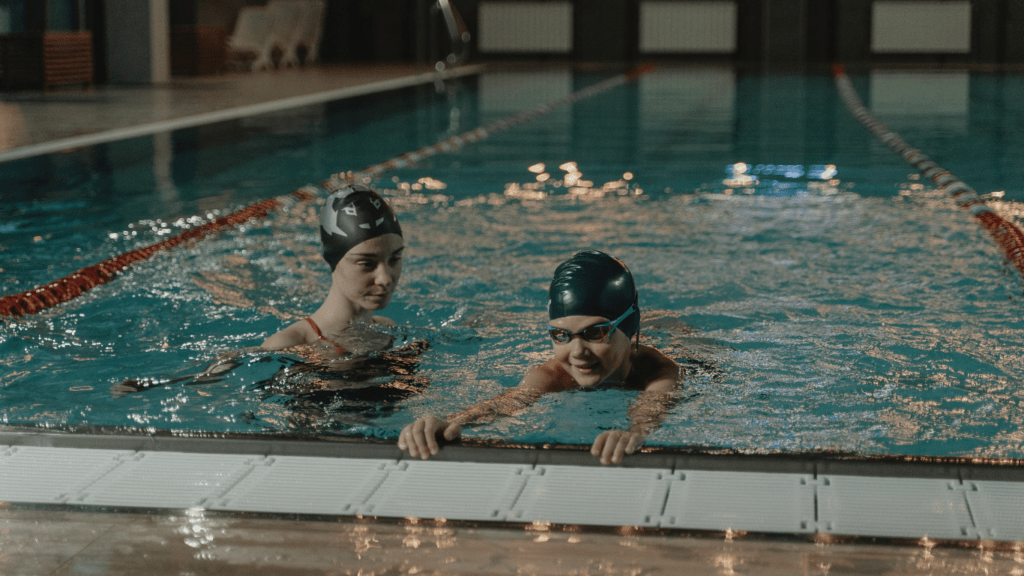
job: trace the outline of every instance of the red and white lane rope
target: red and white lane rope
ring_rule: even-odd
[[[158,252],[169,249],[184,243],[201,239],[207,236],[252,220],[266,217],[271,211],[284,207],[289,207],[301,201],[307,201],[315,197],[314,191],[304,188],[286,195],[262,201],[197,227],[188,229],[161,242],[114,256],[99,263],[79,270],[65,277],[39,287],[20,293],[0,297],[0,316],[17,316],[37,313],[70,300],[97,286],[110,282],[131,265],[148,259]]]
[[[158,243],[115,256],[45,285],[20,293],[0,297],[0,317],[34,314],[68,301],[95,287],[111,281],[131,265],[148,259],[157,253],[190,241],[194,241],[251,220],[264,218],[274,210],[314,199],[319,191],[314,187],[305,187],[286,195],[262,201],[198,227],[189,229]],[[639,65],[626,73],[605,80],[555,101],[539,105],[412,152],[407,153],[356,172],[337,173],[321,185],[330,193],[350,182],[369,183],[372,179],[389,170],[403,168],[428,157],[454,150],[462,146],[485,139],[492,134],[527,122],[549,113],[559,106],[584,99],[631,81],[654,69],[653,65]]]
[[[1011,222],[1001,217],[981,200],[975,190],[932,160],[920,150],[911,146],[874,115],[864,106],[846,73],[843,65],[837,63],[833,68],[833,76],[843,102],[850,111],[868,130],[953,199],[957,206],[970,212],[984,229],[988,231],[1007,259],[1020,272],[1024,276],[1024,233]]]

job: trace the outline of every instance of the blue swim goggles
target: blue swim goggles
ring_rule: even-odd
[[[556,344],[566,344],[572,341],[573,338],[577,336],[588,342],[595,343],[605,343],[617,327],[636,310],[635,305],[631,305],[622,315],[612,322],[603,323],[590,326],[578,332],[571,332],[567,330],[553,327],[549,325],[547,330],[549,335]]]

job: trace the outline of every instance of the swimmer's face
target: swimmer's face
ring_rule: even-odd
[[[332,281],[339,284],[343,293],[351,302],[364,309],[375,310],[382,310],[388,305],[401,276],[404,245],[403,238],[396,234],[385,234],[360,243],[351,249],[339,262],[332,275]]]
[[[626,376],[626,361],[630,352],[630,339],[620,330],[616,329],[606,341],[601,343],[588,341],[578,335],[567,343],[562,344],[553,342],[554,357],[561,367],[582,387],[592,387],[606,381],[624,381]],[[608,318],[593,316],[567,316],[549,321],[550,326],[574,333],[578,333],[591,326],[610,322]]]

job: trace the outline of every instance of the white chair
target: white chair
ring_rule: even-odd
[[[319,47],[321,42],[324,24],[324,18],[326,10],[326,4],[325,0],[308,0],[309,8],[307,12],[307,17],[304,23],[302,38],[299,45],[306,48],[306,52],[305,63],[313,63],[318,61]]]
[[[284,61],[290,45],[294,38],[305,8],[305,2],[298,0],[271,0],[265,7],[272,20],[272,27],[266,39],[268,47],[266,51],[267,55],[266,61],[259,62],[261,68],[274,68],[273,56],[275,51],[280,53],[282,67],[287,65]]]
[[[280,67],[293,66],[299,66],[302,62],[299,57],[299,50],[305,47],[306,53],[305,62],[310,63],[316,61],[318,57],[318,50],[322,33],[325,4],[324,0],[271,0],[275,2],[282,3],[286,2],[296,5],[299,15],[290,37],[281,43],[282,56],[280,62]]]
[[[251,70],[257,70],[268,62],[272,62],[271,57],[271,47],[267,41],[273,25],[271,14],[262,6],[247,6],[240,9],[232,34],[227,40],[228,49],[232,58],[252,58]]]

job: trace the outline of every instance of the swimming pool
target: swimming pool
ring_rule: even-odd
[[[633,82],[406,169],[387,173],[374,184],[389,191],[411,247],[399,292],[389,309],[399,342],[426,341],[431,350],[402,364],[384,358],[380,382],[406,379],[416,389],[382,404],[375,398],[301,402],[323,373],[293,376],[288,389],[271,384],[293,355],[255,355],[221,382],[190,386],[179,382],[113,398],[109,387],[126,378],[187,373],[207,363],[220,351],[248,346],[319,305],[328,285],[314,230],[316,207],[308,204],[143,263],[115,282],[50,311],[0,327],[0,423],[62,428],[101,426],[220,432],[312,433],[388,437],[426,410],[446,413],[515,385],[526,368],[545,357],[545,287],[556,264],[579,248],[602,248],[629,263],[641,290],[642,335],[687,366],[685,395],[649,444],[764,452],[845,451],[869,454],[1022,457],[1020,279],[977,225],[859,125],[843,107],[827,75],[745,75],[728,68],[661,68]],[[387,98],[349,100],[0,165],[3,181],[16,183],[2,192],[3,293],[20,292],[127,249],[149,244],[185,225],[294,188],[342,170],[356,170],[592,84],[615,72],[499,71],[456,83],[389,93]],[[905,138],[989,198],[1004,217],[1019,222],[1021,117],[1008,103],[1022,83],[1018,75],[878,71],[853,78],[871,108]],[[520,415],[468,427],[465,437],[529,443],[588,443],[599,429],[624,424],[629,393],[604,391],[550,396]]]

